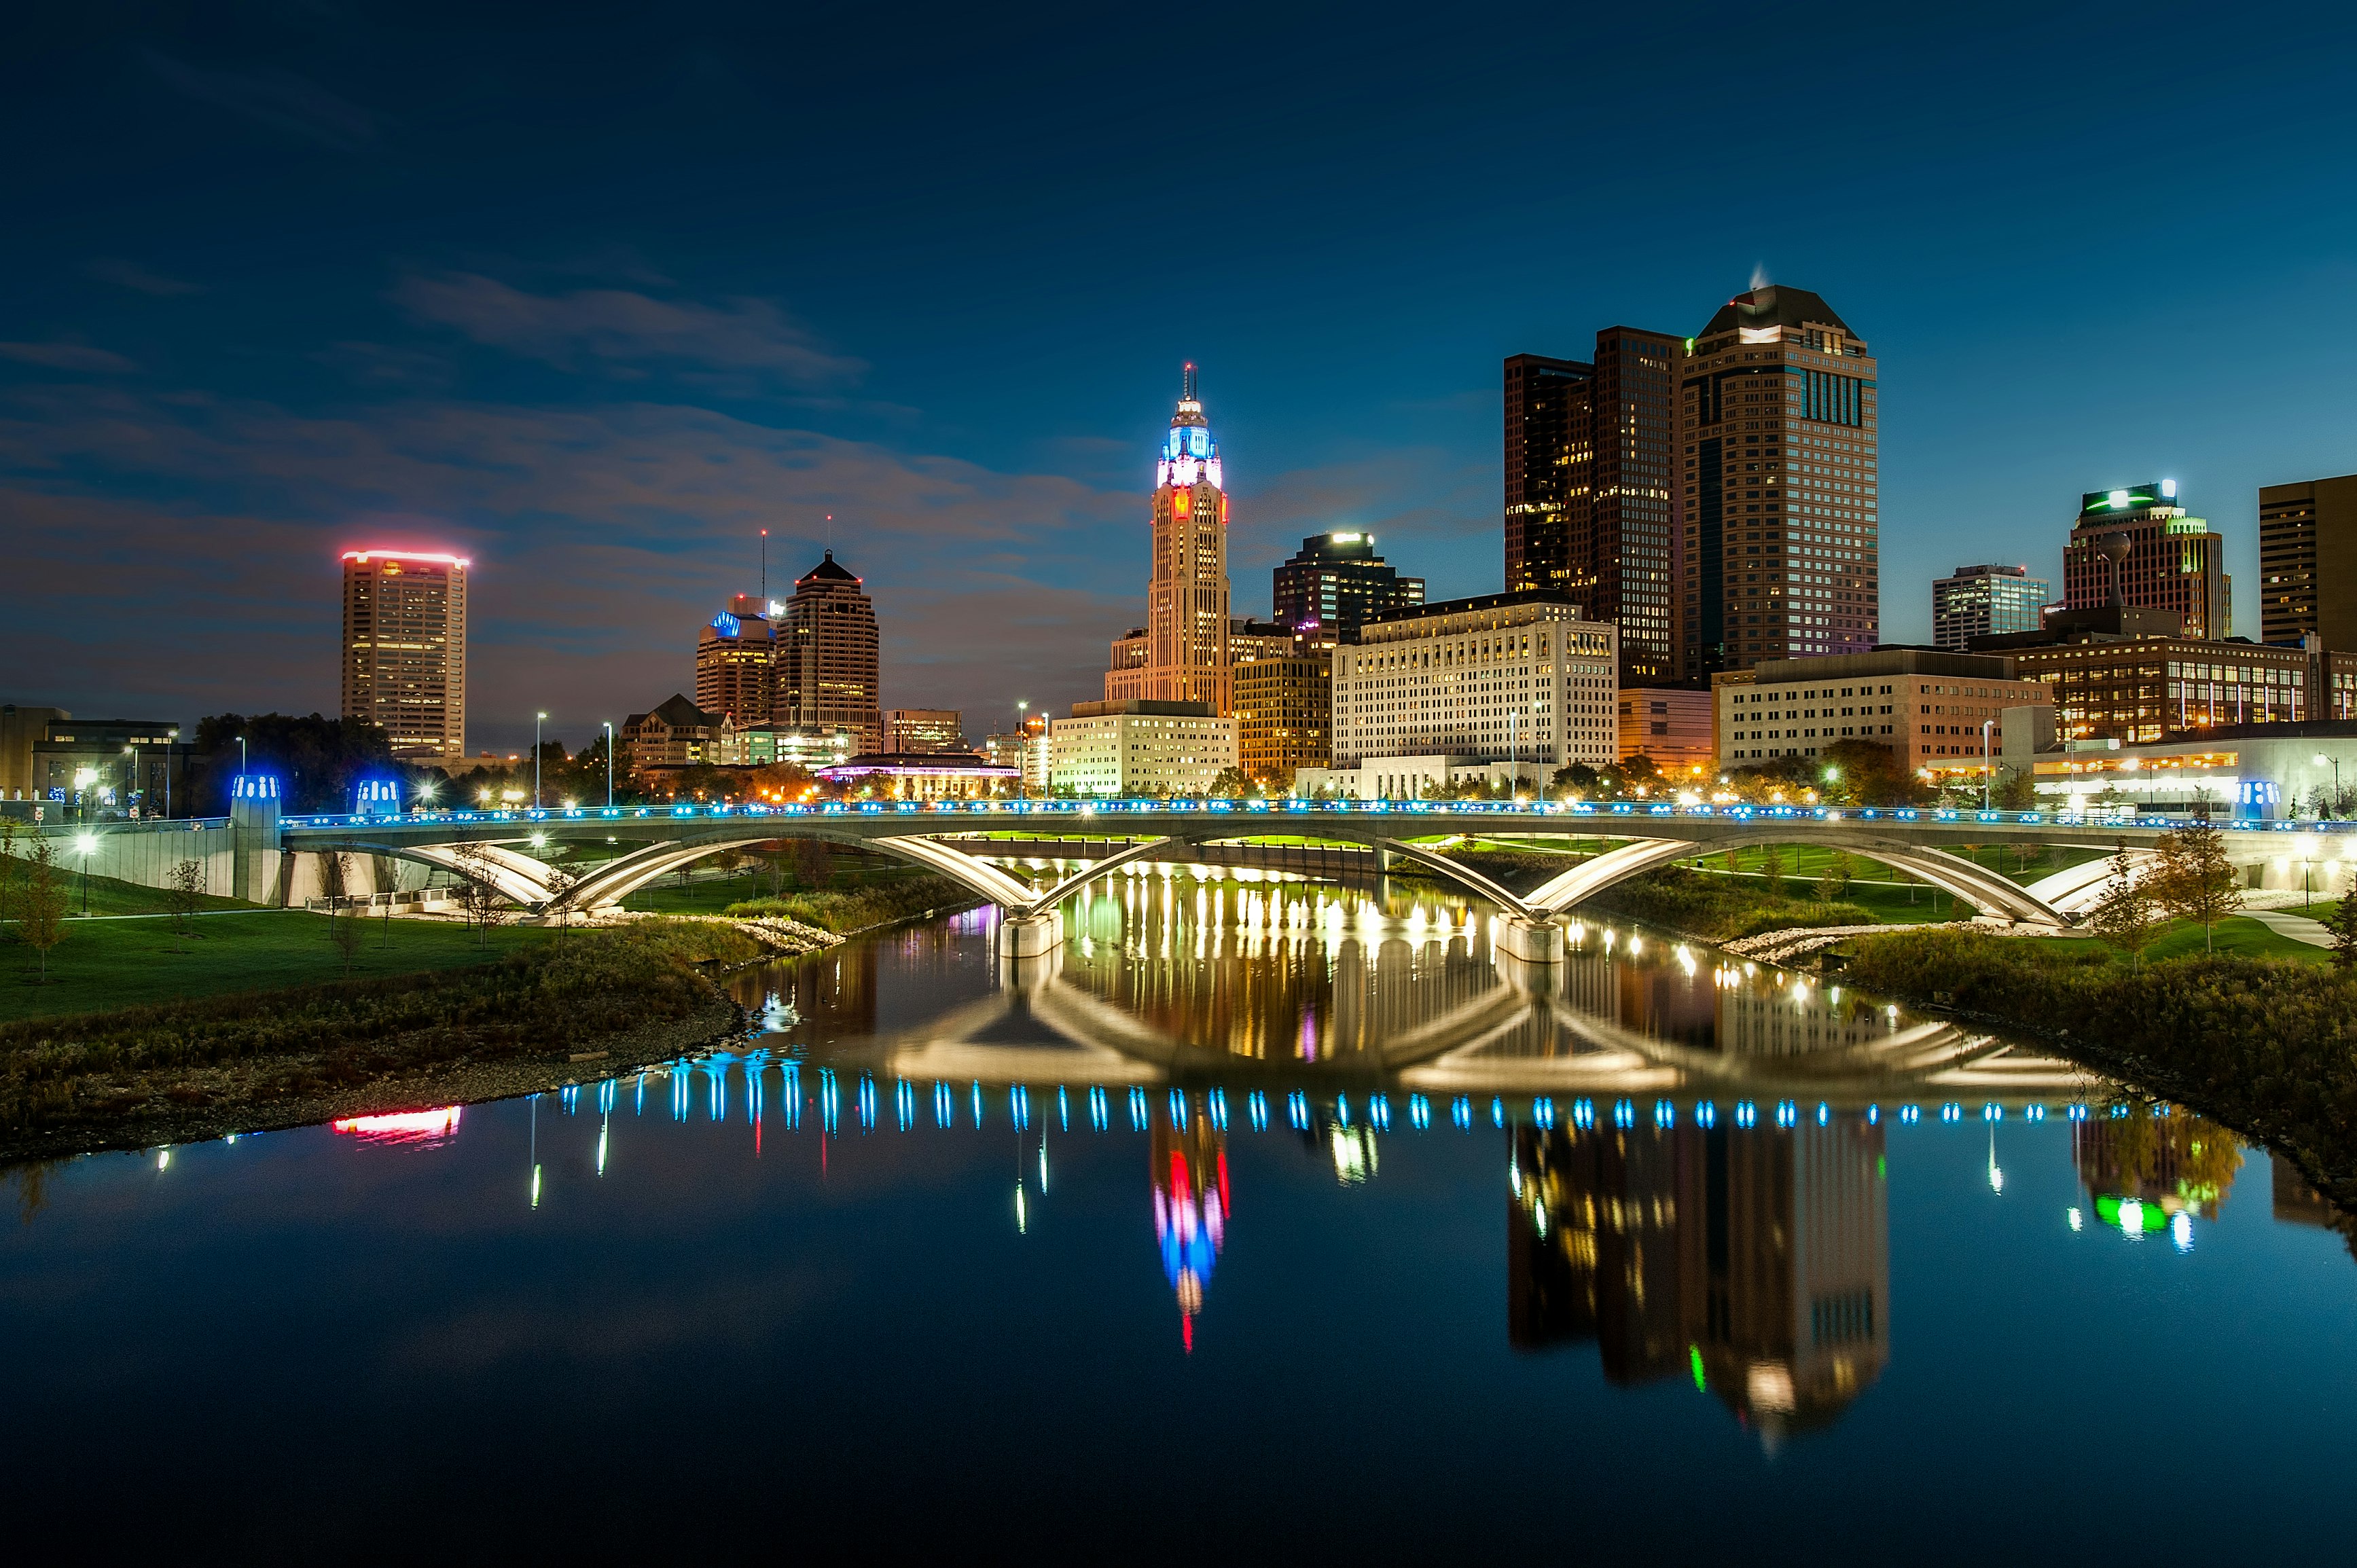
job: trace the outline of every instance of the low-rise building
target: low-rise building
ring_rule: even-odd
[[[651,711],[628,715],[620,732],[620,740],[628,749],[630,773],[637,779],[654,769],[674,770],[701,764],[720,765],[729,760],[736,740],[735,725],[726,714],[710,714],[677,693]]]
[[[1055,720],[1049,725],[1050,787],[1083,797],[1160,797],[1206,794],[1221,771],[1237,764],[1236,720],[1217,714],[1209,703],[1132,699],[1074,703],[1070,718]]]
[[[1336,768],[1353,770],[1368,758],[1445,756],[1467,760],[1602,766],[1614,760],[1617,745],[1618,628],[1609,621],[1588,620],[1569,596],[1551,588],[1427,604],[1370,619],[1335,650],[1333,754]]]
[[[726,766],[759,767],[788,765],[810,770],[842,763],[859,752],[860,732],[849,727],[815,729],[778,723],[733,728],[721,744],[717,761]]]
[[[1617,756],[1623,763],[1642,756],[1666,778],[1706,780],[1717,766],[1713,693],[1699,687],[1631,687],[1620,690],[1618,702]]]
[[[178,725],[167,720],[77,719],[60,715],[48,721],[40,738],[32,743],[27,766],[31,798],[47,801],[69,817],[113,818],[188,814],[192,804],[187,794],[187,754]]]
[[[816,770],[819,779],[865,796],[898,800],[978,799],[1011,793],[1020,778],[1015,768],[994,764],[971,752],[863,754]]]
[[[1556,770],[1551,762],[1493,760],[1444,754],[1420,756],[1369,757],[1352,768],[1305,768],[1296,774],[1291,793],[1297,797],[1372,800],[1430,799],[1455,796],[1470,784],[1495,791],[1510,784],[1517,793],[1534,799],[1545,789]]]
[[[2038,754],[2031,764],[2034,789],[2045,809],[2093,813],[2119,805],[2133,806],[2139,813],[2239,815],[2264,818],[2350,816],[2357,786],[2357,720],[2319,721],[2218,727],[2206,733],[2147,743],[2126,743],[2108,739],[2065,742],[2060,749]]]
[[[2050,703],[2052,691],[2039,682],[2016,677],[2005,657],[1886,646],[1867,653],[1762,661],[1752,669],[1713,675],[1717,754],[1721,769],[1747,767],[1781,757],[1815,757],[1838,739],[1867,740],[1890,750],[1904,767],[1938,773],[1974,771],[1996,759],[2006,709]]]

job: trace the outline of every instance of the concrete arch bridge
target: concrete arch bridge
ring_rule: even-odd
[[[1045,952],[1062,941],[1058,905],[1075,891],[1128,865],[1203,843],[1301,838],[1355,844],[1416,865],[1495,904],[1508,915],[1501,946],[1525,960],[1552,961],[1563,942],[1554,917],[1625,878],[1685,856],[1775,843],[1841,848],[1903,869],[1999,919],[2058,928],[2069,925],[2097,892],[2103,870],[2080,866],[2025,887],[1956,852],[1967,845],[2025,842],[2110,851],[2116,842],[2146,858],[2166,829],[2033,813],[1561,803],[1045,800],[1001,802],[869,802],[780,808],[663,807],[280,819],[271,811],[266,836],[282,854],[347,853],[406,859],[478,875],[541,918],[559,920],[611,905],[677,868],[734,846],[786,839],[818,839],[894,855],[945,875],[1005,910],[1001,946],[1016,957]],[[1609,839],[1619,845],[1520,893],[1445,853],[1446,842],[1470,836],[1491,841]],[[1050,884],[1032,884],[995,863],[1021,845],[974,835],[1008,832],[1125,839],[1126,845]],[[550,867],[528,851],[573,843],[621,843],[634,844],[576,879]],[[2290,824],[2235,824],[2229,845],[2242,858],[2282,855]],[[2357,824],[2320,824],[2301,831],[2345,835],[2334,851],[2357,847]]]

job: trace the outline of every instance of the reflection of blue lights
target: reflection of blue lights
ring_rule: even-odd
[[[1458,1096],[1452,1103],[1451,1112],[1453,1121],[1459,1129],[1469,1133],[1471,1125],[1471,1106],[1469,1097]]]
[[[1541,1097],[1534,1101],[1532,1111],[1533,1122],[1542,1129],[1551,1129],[1555,1122],[1554,1106],[1551,1098]],[[1574,1119],[1577,1122],[1577,1111],[1575,1107]]]
[[[1092,1086],[1089,1091],[1091,1121],[1095,1131],[1102,1133],[1108,1130],[1109,1115],[1108,1097],[1103,1086]]]
[[[2068,1107],[2068,1119],[2072,1122],[2083,1122],[2087,1119],[2089,1112],[2087,1104],[2075,1102]]]
[[[984,1107],[982,1089],[977,1079],[973,1081],[971,1094],[971,1106],[973,1125],[978,1131],[984,1124]]]
[[[1656,1127],[1665,1129],[1674,1126],[1676,1114],[1674,1101],[1666,1098],[1656,1100],[1653,1108],[1653,1117]]]
[[[1785,1100],[1778,1102],[1775,1111],[1775,1123],[1779,1128],[1790,1129],[1797,1124],[1797,1108],[1794,1101]]]
[[[1962,1117],[1962,1108],[1958,1102],[1946,1102],[1941,1108],[1941,1119],[1943,1123],[1955,1123],[1960,1122]]]
[[[897,1081],[895,1096],[898,1130],[905,1133],[911,1129],[915,1117],[915,1100],[913,1085],[905,1079]]]
[[[1428,1129],[1430,1122],[1430,1106],[1427,1098],[1420,1093],[1410,1096],[1409,1106],[1409,1117],[1412,1126],[1419,1132]]]
[[[1908,1104],[1901,1107],[1900,1112],[1900,1119],[1902,1125],[1914,1125],[1920,1121],[1921,1111],[1919,1105]]]
[[[2024,1112],[2026,1119],[2033,1122],[2042,1122],[2046,1116],[2046,1109],[2043,1105],[2034,1104],[2028,1107]]]
[[[1493,1098],[1491,1109],[1493,1123],[1497,1127],[1502,1129],[1505,1124],[1505,1112],[1501,1099]]]
[[[610,1078],[601,1081],[598,1088],[597,1105],[600,1113],[610,1113],[615,1104],[617,1094],[617,1081]]]
[[[1172,1126],[1178,1131],[1184,1132],[1188,1127],[1189,1101],[1181,1090],[1173,1090],[1168,1093],[1168,1110]]]
[[[2192,1220],[2190,1212],[2180,1210],[2170,1219],[2169,1227],[2173,1242],[2180,1252],[2190,1252],[2193,1248]]]
[[[1738,1128],[1749,1129],[1756,1124],[1757,1108],[1754,1102],[1747,1101],[1738,1101],[1735,1107],[1735,1123]]]
[[[1010,1117],[1017,1132],[1028,1130],[1028,1088],[1018,1084],[1009,1089],[1008,1099]]]
[[[1336,1112],[1340,1125],[1346,1129],[1351,1125],[1350,1106],[1347,1095],[1338,1095],[1336,1101]]]
[[[560,1101],[565,1114],[569,1116],[577,1112],[580,1086],[576,1083],[563,1086],[560,1095]]]
[[[1985,1121],[1992,1123],[2003,1119],[2003,1108],[1994,1101],[1985,1102],[1982,1112]]]
[[[1616,1101],[1613,1108],[1612,1118],[1615,1127],[1624,1129],[1633,1128],[1636,1120],[1633,1102],[1624,1098]]]
[[[1695,1113],[1697,1124],[1706,1130],[1716,1127],[1717,1116],[1715,1102],[1708,1101],[1704,1101],[1697,1103]]]
[[[1215,1129],[1223,1133],[1228,1130],[1229,1122],[1228,1106],[1224,1090],[1215,1088],[1210,1093],[1208,1100],[1208,1112]]]
[[[1293,1128],[1297,1131],[1307,1131],[1310,1125],[1306,1094],[1299,1090],[1289,1091],[1287,1098],[1288,1118]]]
[[[1146,1096],[1143,1088],[1133,1086],[1129,1091],[1128,1101],[1134,1131],[1142,1132],[1146,1130],[1148,1115]]]
[[[1254,1090],[1248,1096],[1248,1114],[1254,1131],[1266,1131],[1268,1121],[1268,1109],[1265,1092]]]
[[[1865,1120],[1869,1126],[1878,1124],[1879,1119],[1879,1110],[1878,1105],[1870,1103],[1865,1110]]]
[[[1370,1124],[1378,1131],[1388,1132],[1390,1123],[1390,1107],[1387,1096],[1377,1094],[1371,1097],[1369,1111]]]
[[[788,1059],[781,1067],[781,1104],[788,1131],[797,1131],[800,1125],[802,1099],[799,1064]]]
[[[1821,1101],[1816,1109],[1815,1118],[1817,1125],[1824,1126],[1829,1124],[1830,1115],[1830,1107],[1826,1102]]]
[[[1059,1084],[1057,1094],[1059,1122],[1059,1131],[1069,1132],[1070,1123],[1069,1108],[1066,1088]]]
[[[934,1086],[934,1111],[937,1127],[945,1131],[953,1123],[953,1105],[950,1086],[944,1081],[937,1080]]]

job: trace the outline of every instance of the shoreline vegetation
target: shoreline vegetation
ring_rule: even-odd
[[[740,901],[718,915],[643,916],[586,929],[536,931],[533,941],[484,949],[475,963],[159,1001],[121,1008],[0,1022],[0,1162],[36,1161],[305,1125],[355,1115],[502,1098],[673,1058],[718,1042],[746,1024],[716,979],[730,969],[823,950],[864,931],[974,904],[973,896],[951,879],[926,875],[866,886]],[[285,917],[332,929],[337,918],[292,913]]]
[[[2201,952],[2133,964],[2086,946],[2017,940],[1983,932],[1941,930],[1870,935],[1852,940],[1844,975],[1863,988],[2044,1040],[2063,1055],[2142,1091],[2184,1104],[2285,1154],[2315,1188],[2344,1211],[2357,1216],[2357,974],[2290,960]]]

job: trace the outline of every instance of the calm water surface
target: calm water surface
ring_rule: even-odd
[[[2284,1558],[2346,1560],[2346,1487],[2357,1469],[2357,1264],[2297,1176],[2201,1119],[2124,1105],[2061,1065],[1883,1005],[1630,930],[1588,927],[1560,974],[1532,977],[1491,961],[1486,913],[1447,896],[1146,875],[1074,907],[1064,961],[1001,974],[985,910],[739,980],[772,1026],[749,1050],[514,1102],[66,1165],[23,1180],[0,1252],[0,1469],[18,1539],[79,1541],[77,1555],[639,1559],[903,1550],[940,1542],[965,1554],[1168,1559],[1340,1552],[1387,1559],[1480,1549],[1661,1560],[2137,1561],[2266,1546]]]

